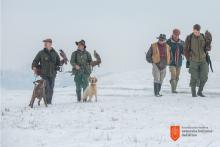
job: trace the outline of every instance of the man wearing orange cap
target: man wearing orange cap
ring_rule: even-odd
[[[178,29],[174,29],[172,34],[171,38],[167,40],[167,44],[171,47],[170,52],[171,57],[170,66],[171,77],[170,81],[171,87],[171,92],[173,93],[177,93],[176,88],[177,88],[177,84],[179,80],[179,77],[182,64],[183,57],[184,51],[183,53],[184,45],[184,40],[183,42],[180,38],[179,40],[180,32],[180,30]]]

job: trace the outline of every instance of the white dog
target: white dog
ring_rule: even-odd
[[[97,85],[96,87],[97,82],[97,78],[95,77],[89,77],[88,81],[89,79],[89,85],[86,89],[83,94],[83,98],[82,101],[84,102],[88,101],[91,102],[93,96],[95,96],[95,100],[97,103]]]

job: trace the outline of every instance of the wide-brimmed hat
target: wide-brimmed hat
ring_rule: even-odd
[[[78,45],[80,44],[83,45],[85,49],[86,47],[85,42],[86,41],[82,40],[80,41],[76,42],[78,41],[75,42],[77,46]]]
[[[43,42],[47,42],[52,43],[52,39],[48,38],[46,39],[44,39]]]
[[[157,36],[157,39],[162,40],[167,40],[166,37],[166,35],[164,34],[160,34],[158,38]]]

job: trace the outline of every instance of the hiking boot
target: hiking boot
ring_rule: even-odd
[[[192,98],[193,97],[197,97],[196,90],[196,88],[195,87],[191,87]]]

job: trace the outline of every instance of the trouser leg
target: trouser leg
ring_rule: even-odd
[[[49,91],[48,104],[51,104],[52,102],[52,100],[54,89],[55,78],[51,77],[49,79]]]
[[[47,103],[48,105],[50,94],[49,95],[50,88],[49,84],[50,86],[49,82],[49,78],[45,76],[41,77],[46,81],[45,90],[45,94]]]
[[[181,70],[181,67],[177,67],[176,74],[176,81],[175,90],[176,90],[178,83]]]
[[[160,77],[160,71],[157,66],[157,65],[153,63],[152,66],[153,66],[152,69],[152,73],[154,80],[154,92],[155,96],[159,95],[159,91]]]
[[[177,93],[176,89],[179,78],[180,72],[180,68],[175,66],[170,66],[171,77],[170,82],[171,86],[171,90],[173,93]]]
[[[198,94],[200,96],[204,97],[204,95],[202,93],[204,87],[206,82],[207,82],[208,78],[208,74],[209,70],[207,62],[202,62],[199,67],[199,77],[200,83],[198,91],[197,95]]]
[[[81,87],[82,83],[82,79],[80,74],[76,74],[78,75],[75,75],[74,79],[76,88],[76,92],[77,100],[79,103],[81,99],[81,91],[82,85]]]
[[[191,60],[190,64],[189,71],[191,75],[190,82],[191,89],[192,97],[196,97],[197,96],[196,93],[196,88],[197,82],[199,78],[199,63],[195,62],[192,62]]]
[[[160,78],[159,89],[159,93],[160,93],[162,85],[164,79],[166,75],[166,68],[165,68],[161,70],[160,71]],[[160,94],[160,95],[161,95],[162,94]]]
[[[158,68],[156,64],[153,64],[152,75],[153,73],[154,81],[154,91],[155,95],[157,95],[161,96],[159,93],[161,89],[162,83],[165,77],[166,73],[166,68],[165,68],[161,70]]]
[[[154,83],[161,83],[161,79],[160,75],[161,77],[160,71],[156,64],[153,63],[152,66],[153,64],[152,72],[154,80]]]
[[[83,93],[85,91],[88,86],[89,82],[88,80],[89,76],[88,74],[83,74],[82,77],[82,83]]]

